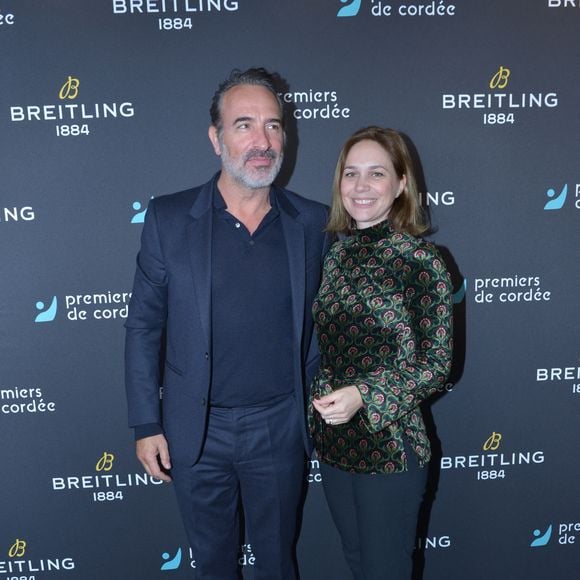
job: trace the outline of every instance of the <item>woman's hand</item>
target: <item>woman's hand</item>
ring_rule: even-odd
[[[318,411],[322,418],[327,424],[334,425],[346,424],[363,405],[362,398],[358,389],[354,386],[346,386],[320,398],[312,401],[314,408]]]

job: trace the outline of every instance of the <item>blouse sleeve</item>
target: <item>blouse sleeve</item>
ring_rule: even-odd
[[[365,377],[365,381],[356,384],[364,403],[361,412],[370,431],[378,431],[407,414],[444,385],[451,369],[452,347],[452,318],[451,285],[445,264],[434,246],[426,243],[413,251],[406,277],[404,296],[404,302],[408,315],[401,318],[396,331],[403,335],[402,347],[410,354],[396,357],[396,366],[381,366]]]

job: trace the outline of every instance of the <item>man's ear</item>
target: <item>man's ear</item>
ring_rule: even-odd
[[[218,137],[217,130],[215,126],[211,125],[208,130],[208,136],[213,147],[214,151],[216,155],[221,156],[221,149]]]

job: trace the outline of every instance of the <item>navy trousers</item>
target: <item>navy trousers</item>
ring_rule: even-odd
[[[399,473],[374,475],[351,473],[320,463],[324,491],[332,516],[340,535],[344,554],[355,580],[411,580],[413,565],[412,559],[415,543],[418,515],[427,483],[428,468],[419,468],[414,456],[410,454],[408,471]]]
[[[242,506],[247,534],[246,542],[255,557],[253,567],[255,580],[293,580],[297,577],[294,550],[305,479],[306,459],[302,437],[300,416],[294,397],[287,397],[269,406],[236,408],[210,408],[207,436],[200,460],[192,467],[174,467],[172,473],[179,506],[196,563],[196,571],[198,580],[235,580],[240,578],[239,560],[241,539],[240,520],[240,505]]]

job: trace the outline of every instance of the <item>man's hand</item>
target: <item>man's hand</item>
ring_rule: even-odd
[[[354,386],[348,386],[339,389],[318,399],[313,399],[313,406],[320,414],[323,419],[330,425],[337,425],[347,423],[363,405],[362,398],[358,389]]]
[[[166,481],[171,481],[171,477],[166,473],[171,469],[171,465],[167,442],[163,434],[159,434],[141,439],[136,442],[136,455],[148,474],[156,478]]]

